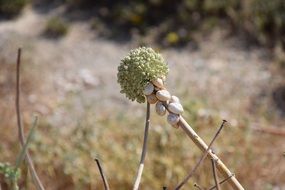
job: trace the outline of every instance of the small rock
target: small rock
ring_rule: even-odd
[[[79,79],[80,77],[82,81],[84,85],[85,85],[89,87],[94,87],[99,85],[99,80],[95,77],[93,75],[88,69],[81,69],[79,72]]]

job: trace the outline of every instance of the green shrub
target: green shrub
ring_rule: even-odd
[[[244,7],[244,17],[245,15],[244,21],[250,22],[250,28],[247,28],[250,34],[255,36],[260,42],[264,44],[274,45],[281,42],[283,46],[283,49],[285,49],[285,41],[284,37],[285,31],[285,1],[281,0],[274,0],[270,1],[262,0],[251,0],[247,6],[249,7]]]
[[[67,34],[68,32],[69,27],[67,23],[62,19],[58,17],[52,17],[47,23],[45,31],[45,35],[49,37],[56,38],[61,37]]]
[[[0,0],[0,14],[2,14],[6,16],[13,16],[19,14],[26,4],[27,4],[27,0]]]
[[[84,5],[97,9],[96,17],[106,23],[110,31],[114,33],[121,31],[126,34],[130,35],[135,27],[141,34],[147,33],[149,28],[153,27],[157,27],[157,34],[158,42],[162,42],[168,46],[175,46],[178,44],[187,44],[187,41],[191,40],[192,33],[196,31],[203,32],[207,32],[218,26],[226,24],[236,33],[241,32],[263,45],[273,47],[278,43],[282,44],[283,49],[285,49],[285,18],[285,1],[283,0],[193,0],[179,0],[175,1],[167,0],[152,0],[148,1],[132,0],[122,0],[112,1],[112,3],[100,0],[96,1],[86,0],[67,0],[68,5],[73,4],[75,9]],[[187,31],[187,34],[182,35],[186,37],[180,37],[180,31]]]

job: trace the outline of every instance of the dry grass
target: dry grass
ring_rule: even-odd
[[[39,175],[48,189],[102,189],[103,185],[94,158],[99,158],[103,165],[111,188],[120,190],[131,189],[139,160],[140,150],[143,137],[143,128],[144,114],[133,114],[133,110],[125,111],[124,106],[120,107],[116,110],[98,112],[93,108],[99,105],[93,101],[92,105],[85,106],[83,111],[77,116],[67,112],[61,117],[68,118],[70,122],[66,122],[61,126],[55,126],[47,116],[42,116],[31,148]],[[285,147],[284,138],[265,134],[255,133],[248,128],[249,124],[244,116],[236,126],[227,126],[214,146],[214,150],[236,175],[246,189],[267,190],[276,188],[283,189],[285,184],[285,168],[283,152]],[[171,128],[165,120],[153,114],[151,124],[147,156],[141,185],[142,189],[161,189],[165,185],[172,189],[186,174],[193,166],[202,154],[182,131]],[[18,149],[16,131],[16,117],[14,109],[14,90],[15,82],[14,77],[15,65],[1,62],[0,79],[1,98],[0,105],[1,137],[0,150],[1,156],[0,161],[13,161]],[[182,97],[186,112],[184,116],[195,129],[208,144],[219,125],[222,118],[218,115],[212,114],[206,117],[198,114],[198,110],[207,107],[206,103],[198,97],[192,97],[191,101],[186,97],[190,95],[186,92]],[[28,127],[31,122],[31,114],[34,110],[27,97],[32,93],[41,94],[40,84],[36,82],[39,77],[33,69],[28,69],[24,67],[22,85],[23,92],[22,99],[24,124]],[[207,161],[188,184],[185,189],[192,188],[195,182],[204,187],[209,187],[214,184],[211,169],[211,162]],[[79,94],[72,94],[67,97],[65,102],[57,106],[66,111],[77,110],[77,106],[73,103]],[[143,113],[144,108],[141,104],[138,108],[138,113]],[[24,181],[29,180],[23,175],[21,186],[25,185]],[[265,124],[270,123],[270,118],[264,118]],[[42,96],[40,101],[44,101],[46,97]],[[256,115],[256,117],[263,117],[263,115]],[[228,189],[224,185],[222,189]]]

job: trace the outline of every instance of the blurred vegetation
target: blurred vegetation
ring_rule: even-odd
[[[0,15],[4,15],[10,17],[19,14],[24,7],[28,2],[28,0],[0,0]]]
[[[173,1],[169,0],[151,0],[145,1],[137,0],[133,1],[127,0],[111,1],[69,0],[65,2],[72,7],[95,7],[98,11],[96,12],[101,20],[108,23],[108,26],[115,27],[124,28],[123,32],[127,31],[130,32],[134,29],[138,30],[141,34],[146,34],[151,27],[158,27],[161,37],[165,45],[172,45],[183,44],[190,40],[194,31],[206,29],[211,29],[216,26],[225,24],[235,33],[242,33],[259,43],[271,47],[278,45],[285,49],[285,2],[282,0],[274,0],[270,1],[264,0],[184,0]]]
[[[142,139],[144,115],[138,116],[123,109],[110,112],[94,110],[98,106],[95,101],[80,113],[71,114],[72,110],[78,111],[73,94],[63,103],[55,106],[71,111],[61,119],[70,118],[74,121],[57,127],[50,121],[42,118],[31,145],[34,159],[41,177],[49,189],[102,189],[101,179],[93,159],[97,156],[101,160],[112,189],[130,189],[132,185],[138,164]],[[209,32],[213,27],[226,26],[235,34],[243,34],[254,41],[272,48],[278,47],[276,51],[281,54],[284,50],[285,38],[285,12],[284,1],[280,0],[179,0],[175,1],[150,0],[146,1],[132,0],[105,1],[77,0],[61,0],[60,3],[68,4],[69,10],[86,9],[96,9],[92,14],[92,27],[105,35],[112,37],[122,33],[131,34],[135,31],[143,35],[151,33],[153,27],[157,29],[157,42],[161,43],[166,46],[176,46],[185,45],[194,39],[195,32]],[[236,127],[227,127],[214,146],[216,151],[242,182],[246,189],[273,189],[280,184],[284,184],[285,171],[283,158],[278,154],[284,139],[264,134],[257,134],[248,129],[240,128],[249,125],[246,120],[240,119]],[[172,129],[163,118],[153,117],[148,152],[142,184],[143,189],[160,189],[164,184],[171,188],[186,175],[186,171],[192,168],[201,153],[180,130]],[[1,162],[7,160],[13,160],[18,149],[13,97],[15,83],[13,74],[15,70],[14,65],[1,60],[0,81],[1,108],[0,117],[2,127],[0,148]],[[223,118],[218,115],[199,115],[199,110],[207,108],[204,102],[188,93],[180,98],[191,97],[191,101],[183,102],[186,118],[208,143]],[[24,69],[22,82],[23,96],[28,97],[29,93],[39,91],[40,85],[38,79],[42,73],[34,71],[30,68]],[[20,13],[27,1],[23,0],[0,0],[0,13],[7,15]],[[199,171],[199,175],[195,175],[187,187],[193,189],[193,181],[204,186],[209,186],[213,184],[211,173],[205,171],[210,171],[210,164],[206,163]],[[58,17],[54,17],[47,23],[47,31],[60,36],[65,35],[68,30],[68,25]],[[27,116],[33,108],[27,100],[23,98],[23,109]],[[23,174],[20,180],[20,187],[26,186],[32,180]],[[26,125],[30,123],[29,117],[23,120]],[[270,121],[265,120],[265,125],[271,125]],[[6,177],[0,176],[0,180]]]
[[[74,124],[59,127],[53,126],[44,120],[40,125],[41,130],[36,131],[34,140],[31,146],[37,167],[48,188],[53,189],[102,189],[101,179],[93,159],[97,157],[101,160],[112,189],[124,190],[131,189],[139,160],[140,151],[143,135],[143,115],[134,117],[132,113],[125,112],[103,115],[90,109],[86,109],[82,117]],[[272,189],[276,184],[281,183],[284,172],[279,164],[284,159],[279,156],[272,157],[271,152],[277,151],[278,147],[272,148],[272,144],[278,145],[282,141],[281,137],[274,139],[270,136],[262,135],[264,140],[260,143],[260,136],[240,128],[233,128],[228,125],[214,146],[215,150],[232,170],[236,172],[237,178],[241,180],[246,189]],[[201,155],[201,153],[182,131],[172,128],[162,119],[153,114],[147,159],[142,181],[142,189],[160,189],[164,184],[171,188],[187,174],[185,173],[190,170]],[[209,142],[220,123],[220,117],[216,116],[202,117],[197,114],[197,109],[203,105],[196,100],[185,103],[187,112],[185,116],[199,134]],[[211,171],[210,162],[206,161],[190,182],[186,185],[186,189],[192,189],[194,182],[209,187],[213,184]],[[69,102],[68,108],[75,109]],[[226,184],[224,189],[231,189]],[[23,182],[29,180],[22,177]],[[8,152],[1,156],[6,157]]]
[[[59,115],[61,123],[55,125],[52,119],[46,119],[50,116],[44,116],[40,118],[39,128],[34,133],[30,148],[34,162],[41,178],[48,189],[103,189],[103,184],[94,159],[95,157],[100,159],[112,189],[124,190],[131,189],[139,160],[144,128],[144,105],[127,109],[122,108],[114,110],[112,106],[109,111],[96,101],[88,102],[81,111],[76,104],[79,98],[83,100],[87,98],[79,93],[69,93],[53,110],[67,110],[66,114]],[[238,122],[236,127],[226,126],[214,146],[215,151],[237,176],[246,189],[256,189],[265,190],[277,188],[284,184],[285,167],[280,147],[285,139],[281,137],[275,137],[265,134],[257,134],[241,126],[248,126],[247,120],[242,118]],[[171,190],[186,174],[190,170],[201,155],[201,151],[194,145],[182,131],[170,127],[164,117],[159,117],[152,111],[150,132],[146,162],[142,182],[142,189],[159,189],[166,184]],[[15,65],[3,63],[0,72],[1,76],[6,76],[4,82],[0,80],[1,94],[4,101],[0,101],[1,109],[0,108],[1,132],[2,136],[0,145],[1,161],[15,161],[15,154],[20,151],[17,140],[17,131],[15,123],[14,99],[13,99],[15,80],[11,73],[15,72]],[[185,110],[184,116],[206,142],[210,142],[222,119],[219,114],[209,114],[201,113],[201,110],[206,109],[208,105],[202,98],[193,96],[189,91],[181,96]],[[214,184],[212,177],[211,168],[210,162],[207,160],[190,182],[186,185],[185,189],[192,189],[195,182],[205,187],[209,187]],[[40,76],[31,75],[29,65],[27,70],[23,66],[22,81],[23,97],[28,97],[30,93],[35,93],[39,90],[38,83]],[[30,116],[33,111],[33,106],[29,102],[28,98],[22,98],[24,126],[31,123]],[[20,189],[33,189],[32,182],[22,167],[23,172],[19,181]],[[4,189],[8,184],[0,173],[0,179]],[[271,121],[265,121],[265,125],[269,125]],[[231,189],[226,184],[223,189]],[[47,100],[51,98],[48,94]]]
[[[67,34],[69,27],[67,23],[62,19],[58,17],[53,17],[48,20],[45,31],[45,35],[48,37],[57,38],[62,37]]]
[[[145,1],[137,0],[126,0],[108,1],[100,0],[96,1],[90,0],[54,0],[50,1],[43,0],[39,1],[31,1],[36,4],[40,2],[51,3],[58,5],[66,4],[69,8],[67,14],[72,10],[85,9],[91,9],[91,16],[95,17],[92,27],[96,29],[102,29],[102,25],[105,25],[105,30],[101,30],[103,35],[112,37],[137,32],[143,35],[148,34],[154,26],[157,30],[157,42],[161,43],[166,46],[170,46],[185,45],[194,38],[193,35],[197,31],[208,31],[217,26],[225,26],[235,34],[242,34],[249,38],[253,42],[268,46],[272,48],[276,46],[284,51],[285,47],[285,1],[281,0],[219,0],[179,0],[175,1],[167,0],[149,0]],[[21,11],[28,0],[0,0],[0,12],[3,14],[15,14]],[[49,23],[51,27],[60,33],[65,33],[66,29],[61,22],[54,19]]]

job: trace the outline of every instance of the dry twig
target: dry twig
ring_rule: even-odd
[[[218,169],[225,178],[228,178],[230,175],[229,182],[230,184],[234,190],[244,190],[244,189],[237,179],[236,179],[234,175],[233,177],[231,172],[223,162],[219,159],[217,155],[210,151],[209,150],[208,156],[209,158],[213,158],[217,160],[217,167]],[[207,144],[202,140],[192,128],[185,120],[183,117],[180,117],[179,125],[184,131],[187,135],[195,144],[201,151],[205,152],[208,148]]]
[[[212,165],[213,175],[214,179],[217,190],[221,190],[218,180],[218,178],[216,168],[216,160],[212,159],[211,160]]]
[[[147,101],[146,119],[144,135],[143,146],[142,150],[140,163],[137,175],[133,189],[134,190],[138,190],[141,179],[141,178],[143,171],[145,158],[147,150],[147,143],[149,127],[150,119],[150,105]]]
[[[194,167],[185,178],[181,183],[179,183],[175,189],[178,190],[192,177],[202,162],[204,161],[208,154],[211,148],[211,147],[218,136],[223,128],[226,121],[227,120],[223,120],[223,121],[220,127],[216,133],[214,137],[210,143],[208,147],[204,153],[200,158],[200,159]]]
[[[226,178],[218,183],[220,184],[220,185],[224,183],[228,180],[234,176],[234,174],[232,174]],[[207,190],[212,190],[216,189],[217,186],[215,185],[210,188]]]
[[[254,124],[248,128],[250,129],[257,132],[269,134],[273,135],[282,136],[284,137],[285,135],[285,130],[282,128],[280,128],[272,126],[266,126],[268,127],[261,126],[257,124]],[[241,126],[241,128],[246,128],[246,126]]]
[[[105,176],[99,160],[96,158],[95,159],[95,160],[97,164],[99,171],[103,181],[104,187],[105,190],[110,190],[108,182]]]
[[[18,131],[18,135],[20,143],[22,147],[24,146],[25,142],[24,132],[22,124],[20,108],[20,73],[21,55],[21,48],[19,48],[18,51],[17,62],[16,81],[16,102],[15,100],[16,107],[17,121]],[[44,188],[41,181],[40,180],[35,169],[33,162],[27,150],[25,153],[28,165],[31,172],[32,177],[37,189],[42,190],[44,190]]]

